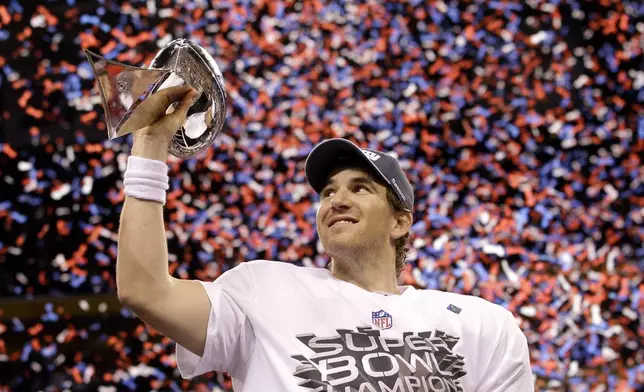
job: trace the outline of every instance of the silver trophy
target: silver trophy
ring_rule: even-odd
[[[85,51],[96,78],[104,109],[108,135],[110,140],[136,131],[129,125],[137,121],[127,121],[135,115],[137,107],[149,96],[155,92],[167,88],[187,84],[200,92],[200,96],[190,108],[183,126],[178,130],[171,143],[169,152],[174,156],[185,159],[193,157],[211,145],[223,128],[226,111],[226,96],[222,74],[213,58],[200,46],[186,39],[178,39],[169,43],[157,53],[148,68],[135,67],[109,60],[89,51]]]

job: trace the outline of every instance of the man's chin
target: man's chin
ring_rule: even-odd
[[[333,258],[337,258],[352,257],[359,251],[359,247],[357,246],[355,241],[350,238],[336,238],[329,241],[324,247],[325,251]]]

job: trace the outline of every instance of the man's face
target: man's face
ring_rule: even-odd
[[[372,180],[365,170],[355,168],[332,171],[326,186],[320,194],[321,200],[320,207],[317,214],[317,230],[325,250],[332,257],[344,255],[365,249],[375,247],[379,249],[389,243],[395,223],[395,216],[388,203],[386,195],[387,191],[386,187]]]

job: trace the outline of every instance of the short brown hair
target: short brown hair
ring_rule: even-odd
[[[406,234],[396,240],[395,245],[395,251],[396,257],[395,264],[397,277],[399,276],[406,265],[406,258],[409,247],[410,232],[407,232]],[[387,186],[387,200],[393,211],[398,212],[408,211],[405,205],[395,194],[391,187]]]

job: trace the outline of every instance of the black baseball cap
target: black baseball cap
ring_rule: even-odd
[[[334,138],[322,142],[315,146],[308,156],[306,162],[306,176],[309,183],[315,191],[319,194],[326,185],[329,176],[334,168],[343,163],[342,159],[358,159],[363,161],[372,174],[386,183],[410,212],[413,211],[414,201],[414,192],[397,159],[388,154],[372,149],[362,149],[350,141],[342,138]]]

